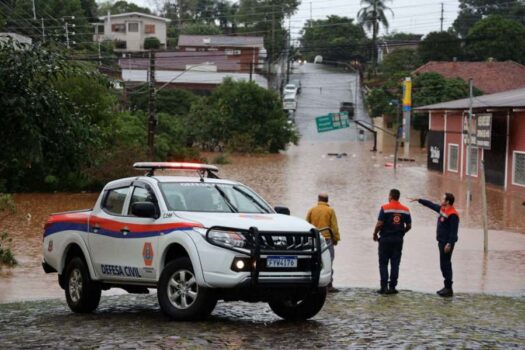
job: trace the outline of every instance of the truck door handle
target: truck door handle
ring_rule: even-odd
[[[125,227],[120,230],[120,231],[123,235],[127,235],[130,231],[129,231],[128,227]]]
[[[92,229],[93,234],[94,233],[98,233],[98,232],[100,229],[100,225],[96,224],[95,224]]]

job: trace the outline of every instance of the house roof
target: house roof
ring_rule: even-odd
[[[525,108],[525,88],[522,88],[493,94],[478,96],[474,97],[472,105],[473,109],[504,108]],[[470,102],[468,98],[434,104],[415,108],[415,110],[423,111],[436,110],[462,110],[469,109]]]
[[[142,17],[160,21],[169,22],[171,22],[171,20],[167,18],[157,16],[149,14],[137,12],[130,12],[126,13],[122,13],[113,15],[112,13],[110,16],[112,18],[135,17]],[[108,16],[102,16],[98,18],[101,20],[106,20]]]
[[[212,46],[219,47],[255,47],[264,48],[264,37],[246,36],[237,36],[215,35],[179,35],[178,46],[204,47],[208,47]]]
[[[217,71],[223,71],[232,72],[241,71],[242,68],[247,69],[247,67],[241,67],[240,57],[229,56],[223,53],[215,51],[209,52],[210,51],[192,52],[181,51],[173,52],[156,52],[155,57],[155,68],[158,70],[168,71],[172,70],[177,71],[182,70],[186,70],[188,66],[205,65],[211,65],[216,66]],[[149,68],[149,58],[133,58],[129,59],[120,59],[119,62],[121,69],[130,69],[141,70]]]
[[[491,94],[510,90],[525,87],[525,66],[513,61],[495,62],[471,62],[431,61],[412,72],[412,74],[416,74],[430,72],[434,72],[438,73],[446,78],[460,78],[467,82],[471,77],[473,80],[473,85],[486,94]]]

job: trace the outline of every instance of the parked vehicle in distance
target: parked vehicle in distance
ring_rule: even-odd
[[[297,94],[300,94],[301,90],[301,81],[297,79],[293,79],[295,80],[291,80],[290,83],[294,85],[297,90]]]
[[[98,307],[102,290],[121,288],[131,293],[149,293],[148,288],[156,288],[161,311],[175,320],[198,320],[207,317],[213,310],[218,300],[233,301],[267,302],[276,315],[288,320],[303,320],[315,316],[323,307],[331,274],[330,247],[318,230],[303,219],[291,216],[289,209],[282,207],[273,208],[255,192],[241,183],[218,178],[216,166],[193,163],[151,163],[135,163],[135,169],[148,171],[145,176],[137,176],[111,181],[104,187],[93,209],[52,214],[45,225],[43,235],[43,268],[46,273],[58,273],[58,283],[64,290],[67,303],[71,310],[78,313],[92,312]],[[158,176],[153,173],[162,169],[194,171],[198,176]]]
[[[287,84],[284,88],[283,94],[285,95],[290,94],[296,94],[298,93],[298,89],[297,89],[296,85],[289,83],[291,84]]]
[[[339,112],[347,112],[349,118],[353,118],[354,116],[354,104],[351,102],[341,102],[340,105]]]
[[[284,95],[283,100],[283,109],[289,111],[291,110],[294,111],[297,109],[297,96],[295,93],[292,93]]]

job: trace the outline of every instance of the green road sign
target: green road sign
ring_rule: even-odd
[[[322,132],[330,131],[349,127],[349,121],[347,112],[339,112],[335,113],[330,113],[327,115],[317,117],[316,120],[317,130],[319,133]]]

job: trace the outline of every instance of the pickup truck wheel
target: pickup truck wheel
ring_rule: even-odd
[[[99,304],[101,296],[101,287],[91,280],[87,266],[83,259],[79,257],[74,257],[69,263],[66,269],[64,281],[65,283],[65,294],[68,305],[72,311],[79,313],[87,313],[91,312],[97,308]]]
[[[324,304],[327,292],[326,288],[319,288],[308,292],[308,293],[304,298],[300,299],[291,296],[287,298],[269,301],[269,305],[273,312],[285,320],[295,321],[300,320],[306,320],[316,315],[320,311]]]
[[[168,316],[175,320],[201,320],[207,317],[213,310],[217,302],[217,300],[210,289],[198,286],[190,259],[186,257],[175,260],[167,264],[161,275],[158,286],[158,301],[163,312]]]

